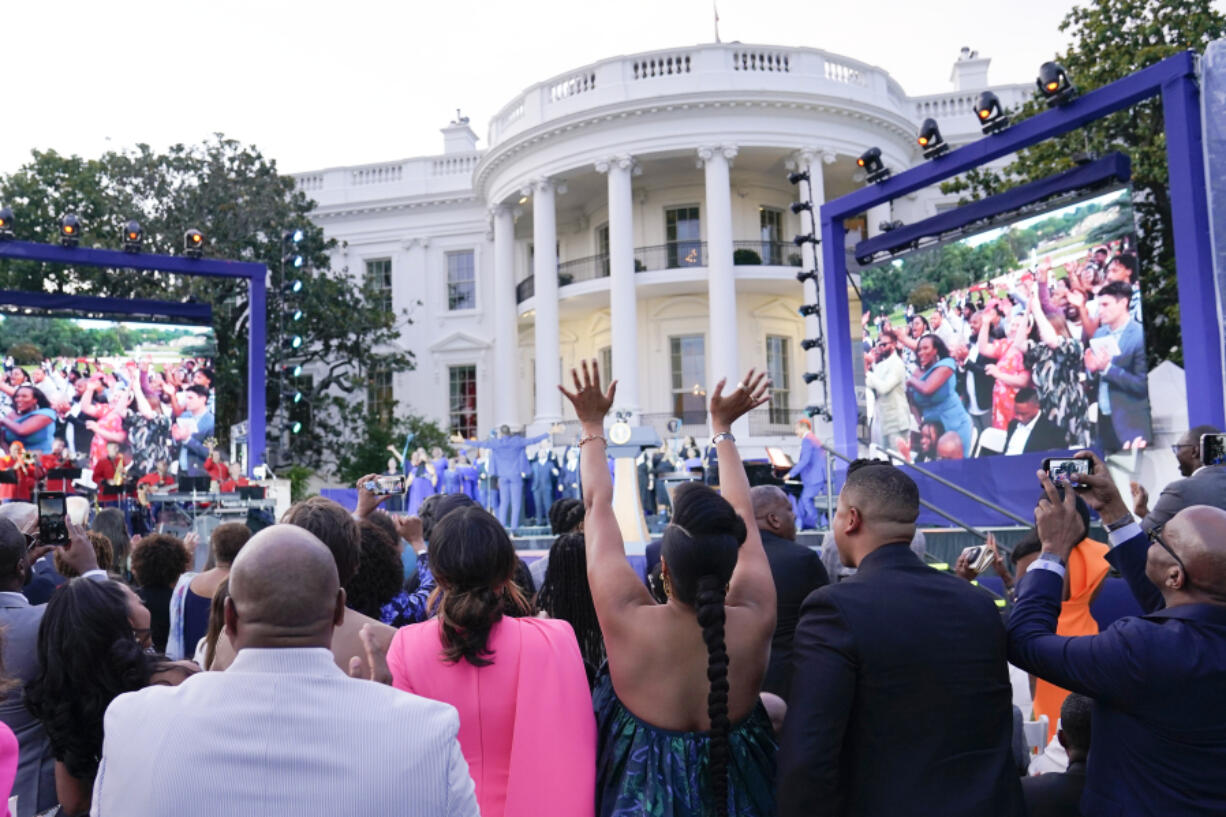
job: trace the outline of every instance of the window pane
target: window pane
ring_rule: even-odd
[[[475,273],[474,252],[470,250],[446,253],[447,273],[448,310],[472,309],[476,307]]]
[[[789,423],[790,387],[790,339],[784,336],[768,335],[766,339],[767,365],[768,376],[772,384],[769,410],[771,423],[783,425]]]
[[[468,438],[475,437],[477,433],[477,402],[476,367],[471,365],[449,367],[449,425],[451,430]]]
[[[366,284],[373,292],[376,304],[382,311],[389,312],[393,311],[393,303],[392,264],[391,259],[375,259],[366,261]]]
[[[668,252],[667,267],[702,266],[702,246],[700,240],[699,207],[685,207],[666,210],[666,235]]]
[[[392,417],[394,404],[393,386],[392,374],[390,370],[378,368],[371,371],[368,388],[367,403],[368,411],[382,422],[390,422]]]
[[[680,417],[685,424],[700,424],[706,421],[706,398],[704,394],[693,394],[696,386],[701,393],[705,388],[705,338],[701,335],[670,337],[670,358],[674,416]]]
[[[777,209],[762,207],[760,211],[760,235],[762,243],[761,256],[765,264],[782,265],[782,232],[783,212]]]

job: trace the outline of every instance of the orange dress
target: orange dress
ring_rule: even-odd
[[[1075,636],[1096,635],[1099,631],[1097,623],[1090,613],[1090,603],[1110,568],[1105,556],[1109,549],[1107,545],[1087,538],[1073,548],[1069,556],[1067,567],[1069,598],[1062,603],[1056,634],[1062,636]],[[1049,719],[1049,742],[1055,735],[1061,706],[1069,691],[1037,678],[1033,706],[1035,720],[1045,713]]]

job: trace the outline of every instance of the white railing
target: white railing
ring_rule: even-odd
[[[852,65],[827,58],[825,62],[825,77],[829,80],[836,82],[859,86],[864,86],[866,82],[863,71]]]
[[[913,99],[914,115],[917,120],[928,118],[968,117],[973,116],[980,92],[955,91],[943,94],[931,95]],[[1030,99],[1034,86],[1024,85],[995,86],[992,90],[997,94],[1003,108],[1007,110],[1014,109]]]
[[[315,174],[307,174],[297,177],[297,188],[305,192],[311,192],[323,189],[324,185],[324,176],[317,173]]]
[[[479,159],[479,153],[465,156],[447,156],[437,157],[432,160],[432,174],[437,175],[470,174],[475,167]]]
[[[734,71],[749,71],[790,72],[790,66],[789,53],[781,51],[739,50],[732,52],[732,67]]]
[[[403,177],[403,165],[399,163],[357,168],[351,171],[351,182],[353,186],[360,186],[374,184],[382,184],[401,181]]]
[[[658,77],[686,74],[691,73],[691,54],[683,53],[660,55],[654,55],[632,62],[633,79],[640,80]]]
[[[594,90],[596,86],[596,73],[588,71],[584,71],[554,84],[550,89],[550,101],[556,101]]]

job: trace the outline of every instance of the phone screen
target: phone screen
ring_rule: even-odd
[[[1085,459],[1063,458],[1052,458],[1045,461],[1045,469],[1053,483],[1071,485],[1071,474],[1090,474],[1090,461]]]
[[[61,544],[68,542],[68,533],[66,523],[66,500],[64,494],[41,494],[38,500],[40,541],[44,544]]]
[[[1209,433],[1201,436],[1200,458],[1203,465],[1226,465],[1226,434]]]

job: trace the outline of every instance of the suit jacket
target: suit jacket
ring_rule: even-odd
[[[3,662],[6,674],[22,683],[0,699],[0,720],[15,733],[20,747],[18,770],[12,793],[18,796],[19,811],[15,817],[28,817],[52,807],[58,802],[54,782],[54,758],[47,735],[41,723],[24,706],[23,687],[38,674],[37,640],[38,632],[46,605],[31,606],[22,594],[0,593],[0,625],[4,627]]]
[[[1023,449],[1023,453],[1031,453],[1068,448],[1068,440],[1063,430],[1044,415],[1040,413]],[[1009,443],[1020,424],[1019,420],[1015,419],[1009,423],[1005,448],[1007,452]]]
[[[786,476],[790,479],[798,479],[806,486],[825,485],[826,467],[825,459],[819,450],[816,437],[810,432],[802,439],[800,457]]]
[[[778,695],[787,700],[789,693],[792,659],[792,645],[802,603],[811,592],[829,583],[829,577],[819,555],[808,547],[783,538],[765,530],[759,530],[775,584],[777,600],[777,621],[771,644],[771,654],[762,690]]]
[[[1070,763],[1066,773],[1048,773],[1022,779],[1022,788],[1028,814],[1034,817],[1081,817],[1080,802],[1086,779],[1086,765],[1084,761]]]
[[[804,603],[793,646],[794,665],[790,700],[779,752],[779,812],[782,817],[821,815],[889,816],[907,814],[953,817],[1017,817],[1024,812],[1011,746],[1013,719],[1004,627],[991,598],[968,583],[923,565],[905,542],[882,546],[864,558],[855,574],[812,593]]]
[[[93,817],[200,816],[266,817],[271,814],[334,815],[381,817],[391,815],[478,815],[474,786],[457,739],[459,721],[455,708],[380,684],[348,678],[335,664],[330,650],[320,648],[242,649],[226,671],[199,673],[177,687],[155,686],[116,697],[105,714],[103,754],[93,791]]]
[[[199,417],[195,418],[196,428],[187,440],[181,442],[179,456],[180,474],[187,474],[190,470],[202,468],[208,457],[208,449],[204,441],[214,435],[215,427],[215,419],[213,413],[206,409]],[[190,412],[184,412],[184,416],[191,416]]]
[[[986,372],[986,366],[997,362],[997,359],[979,353],[977,343],[972,343],[968,356],[961,368],[965,375],[962,392],[967,397],[972,383],[975,391],[976,402],[980,410],[990,413],[992,408],[992,398],[996,379]],[[972,410],[968,400],[967,411]]]
[[[1158,525],[1163,524],[1184,508],[1194,505],[1206,505],[1226,509],[1226,466],[1206,466],[1187,478],[1175,480],[1165,487],[1154,506],[1142,522],[1142,527],[1148,532]]]
[[[491,475],[509,479],[520,478],[528,470],[525,449],[529,446],[549,439],[549,433],[526,439],[517,435],[498,437],[472,443],[473,447],[490,449],[490,471]]]
[[[905,389],[906,373],[905,366],[899,354],[895,353],[876,363],[865,375],[866,386],[874,391],[876,398],[876,420],[881,435],[904,433],[910,428],[911,415]]]
[[[1121,353],[1113,358],[1107,372],[1100,376],[1108,385],[1112,423],[1121,442],[1127,442],[1139,436],[1152,441],[1152,434],[1148,392],[1148,369],[1145,352],[1142,325],[1131,319],[1118,340]],[[1110,329],[1105,325],[1099,325],[1094,337],[1102,337],[1110,334]]]
[[[1098,635],[1070,638],[1054,635],[1064,586],[1059,575],[1049,570],[1031,570],[1023,577],[1009,623],[1009,654],[1013,664],[1070,690],[1094,698],[1092,741],[1081,808],[1083,815],[1221,815],[1226,794],[1226,696],[1222,695],[1222,680],[1226,675],[1226,607],[1208,604],[1190,604],[1120,619]],[[1148,538],[1137,526],[1130,526],[1128,539],[1114,548],[1109,558],[1118,566],[1147,609],[1154,609],[1156,588],[1142,586]]]

